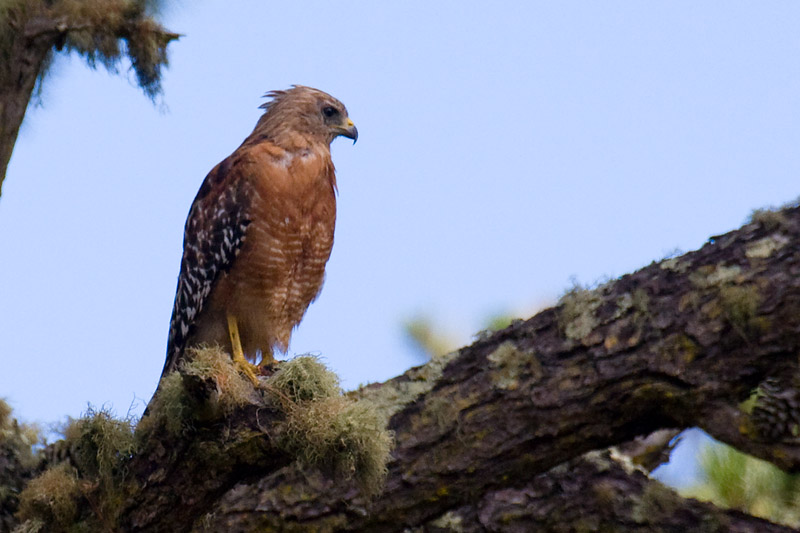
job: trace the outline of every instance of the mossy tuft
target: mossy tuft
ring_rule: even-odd
[[[146,439],[162,426],[170,436],[176,437],[192,427],[202,408],[186,391],[185,376],[190,376],[214,382],[215,388],[214,393],[208,406],[215,415],[221,410],[228,414],[238,407],[257,400],[253,386],[245,377],[241,375],[233,363],[230,355],[217,346],[188,349],[186,361],[181,364],[181,371],[169,373],[159,383],[158,390],[147,409],[147,414],[139,423],[136,431],[138,439]]]
[[[315,356],[299,356],[281,364],[278,371],[267,380],[270,385],[284,394],[294,402],[312,400],[337,396],[341,393],[338,376],[326,368]]]
[[[186,361],[182,367],[183,373],[190,376],[194,376],[204,379],[212,379],[216,385],[216,400],[226,412],[230,412],[236,407],[244,405],[253,400],[254,389],[252,385],[238,370],[234,364],[230,355],[217,346],[190,349]]]
[[[134,450],[133,423],[131,419],[116,419],[108,409],[96,410],[90,406],[84,416],[76,420],[71,421],[64,431],[64,436],[69,445],[71,459],[80,472],[82,476],[96,478],[107,488],[111,488],[120,477],[124,475],[122,464],[130,457]]]
[[[11,416],[13,410],[6,402],[0,399],[0,450],[6,457],[13,457],[13,461],[19,463],[20,468],[25,469],[35,468],[40,458],[33,448],[41,442],[40,428],[36,425],[20,423]],[[4,478],[0,474],[0,485],[4,484]]]
[[[272,390],[281,407],[286,413],[286,421],[277,430],[277,445],[296,458],[303,465],[320,467],[333,470],[337,475],[346,479],[355,478],[365,493],[371,495],[379,492],[386,474],[386,467],[392,443],[392,434],[385,428],[386,421],[369,401],[363,400],[358,401],[342,396],[337,376],[313,357],[302,356],[283,363],[278,371],[267,380],[268,390]]]
[[[336,475],[345,479],[355,478],[366,494],[373,495],[380,491],[386,474],[386,465],[392,445],[392,435],[385,427],[383,420],[367,401],[354,401],[341,396],[299,402],[289,408],[285,425],[280,432],[278,439],[279,446],[296,457],[301,464],[332,469]]]
[[[746,222],[759,225],[769,232],[781,230],[788,225],[788,220],[782,210],[773,208],[768,208],[756,209],[752,211]]]
[[[161,80],[162,68],[168,65],[167,52],[168,43],[180,36],[168,32],[157,23],[154,8],[160,1],[146,0],[61,0],[57,2],[50,0],[3,0],[0,4],[0,83],[9,84],[15,71],[10,65],[14,55],[14,47],[25,33],[26,25],[37,19],[59,21],[63,31],[58,42],[53,43],[55,50],[79,53],[93,69],[100,64],[116,74],[121,60],[127,55],[139,85],[148,97],[155,98],[161,91]],[[39,83],[44,77],[52,57],[52,50],[40,66]]]
[[[75,470],[66,463],[62,463],[52,468],[47,470],[40,476],[30,481],[20,496],[20,503],[18,516],[22,522],[31,521],[26,526],[23,522],[21,527],[25,527],[24,531],[61,531],[66,530],[74,523],[78,516],[82,495],[80,485]],[[42,526],[38,529],[33,529],[37,524]],[[19,527],[16,531],[23,531]]]
[[[26,484],[37,472],[41,458],[41,454],[37,449],[37,445],[41,443],[40,433],[37,426],[19,423],[12,415],[12,408],[4,401],[0,399],[0,531],[9,531],[18,521],[13,517],[19,506],[19,495]]]
[[[64,437],[63,446],[67,451],[68,459],[52,466],[28,484],[20,495],[20,518],[25,521],[17,531],[96,531],[102,523],[105,530],[115,523],[128,491],[126,464],[134,451],[133,423],[131,419],[116,419],[109,410],[89,408],[81,419],[72,420],[63,431]],[[87,511],[91,502],[91,516],[84,516]]]
[[[187,426],[187,420],[191,418],[192,412],[188,403],[183,385],[183,376],[178,372],[173,372],[162,378],[159,384],[157,393],[148,406],[147,414],[139,422],[136,428],[137,439],[148,438],[156,428],[163,426],[169,435],[174,437],[180,435]]]

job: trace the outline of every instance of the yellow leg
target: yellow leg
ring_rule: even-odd
[[[258,366],[264,367],[268,367],[275,363],[275,359],[272,353],[271,348],[270,350],[262,353],[262,358]]]
[[[232,347],[232,357],[234,365],[238,367],[241,372],[255,385],[259,384],[255,371],[255,365],[250,364],[245,358],[243,352],[236,317],[228,312],[227,317],[228,328]]]

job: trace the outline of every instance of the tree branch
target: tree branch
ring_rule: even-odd
[[[698,251],[652,265],[592,291],[579,289],[565,296],[560,305],[387,382],[368,386],[353,394],[385,414],[397,439],[383,495],[369,503],[355,487],[338,485],[323,476],[300,471],[291,464],[251,482],[236,484],[212,509],[208,524],[299,524],[327,529],[391,531],[420,526],[465,506],[474,506],[488,495],[524,488],[531,478],[590,451],[625,442],[663,428],[699,426],[717,438],[792,472],[800,468],[800,450],[791,434],[782,439],[765,439],[753,417],[739,406],[760,383],[771,376],[795,375],[800,339],[800,209],[791,209],[780,215],[780,224],[752,223],[735,232],[714,239]]]
[[[709,505],[678,498],[639,473],[608,464],[607,455],[584,455],[666,428],[701,427],[716,438],[792,472],[800,470],[796,382],[800,334],[800,209],[760,217],[737,231],[713,239],[700,250],[654,264],[591,291],[579,288],[564,296],[559,305],[386,382],[354,391],[351,396],[381,414],[396,438],[383,491],[374,499],[362,494],[357,484],[323,469],[302,467],[280,443],[287,412],[268,390],[251,391],[242,405],[224,414],[217,405],[223,381],[187,376],[182,390],[192,398],[192,426],[170,433],[157,424],[136,430],[141,445],[125,465],[127,497],[118,518],[123,531],[250,531],[258,528],[299,531],[369,531],[436,530],[458,520],[465,532],[509,525],[508,530],[544,527],[557,531],[556,523],[619,524],[624,528],[645,530],[700,519],[713,530],[783,530],[739,513],[717,511]]]
[[[152,98],[160,91],[161,67],[167,64],[166,48],[170,42],[179,38],[179,34],[167,31],[146,14],[139,1],[97,0],[89,2],[26,0],[11,0],[0,7],[0,84],[0,191],[2,186],[19,130],[37,82],[42,81],[53,50],[61,50],[65,46],[84,55],[92,67],[97,59],[111,69],[123,55],[118,44],[121,39],[126,43],[126,53],[131,61],[140,85],[146,94]]]

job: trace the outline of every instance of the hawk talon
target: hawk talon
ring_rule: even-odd
[[[245,359],[241,345],[241,340],[238,328],[236,317],[228,313],[227,318],[228,327],[232,349],[232,357],[233,363],[238,369],[242,373],[249,379],[254,386],[258,386],[259,382],[257,376],[258,367],[250,363]]]

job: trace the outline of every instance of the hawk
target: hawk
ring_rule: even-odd
[[[272,363],[274,350],[287,351],[293,329],[321,290],[325,267],[333,246],[337,185],[329,145],[338,135],[357,140],[358,132],[343,104],[325,92],[305,86],[294,86],[288,90],[268,92],[265,96],[270,99],[260,107],[266,109],[252,132],[234,152],[211,170],[203,182],[192,204],[185,224],[183,254],[170,326],[166,359],[162,377],[174,370],[186,355],[187,348],[203,344],[217,344],[229,350],[236,365],[255,383],[256,367],[246,360],[256,361],[260,352],[262,365]]]

